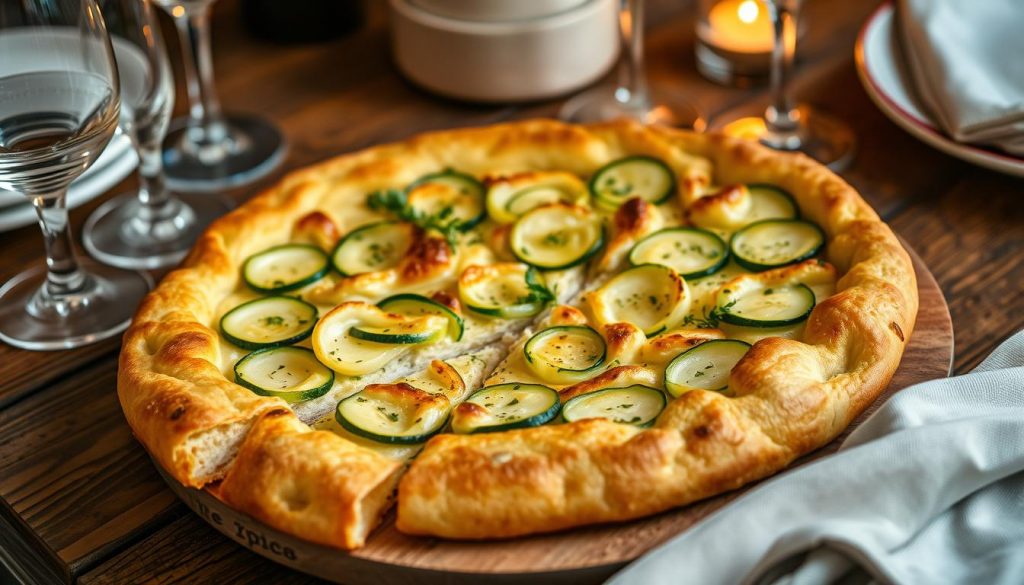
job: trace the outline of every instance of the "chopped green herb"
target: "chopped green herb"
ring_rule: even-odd
[[[412,223],[426,230],[440,233],[453,250],[458,246],[458,235],[463,223],[457,218],[450,217],[454,211],[451,206],[446,206],[436,213],[429,215],[415,209],[408,204],[408,199],[405,192],[397,189],[388,189],[371,193],[367,197],[367,205],[372,209],[380,211],[389,211],[399,219]]]

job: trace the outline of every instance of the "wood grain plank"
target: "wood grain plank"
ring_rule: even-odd
[[[0,410],[35,390],[42,388],[65,378],[98,359],[113,355],[120,346],[120,339],[116,338],[74,350],[58,352],[34,352],[22,350],[0,343],[0,377],[4,382],[0,387]]]
[[[8,521],[21,524],[39,550],[46,551],[60,572],[70,577],[166,520],[167,514],[181,506],[163,484],[140,445],[134,440],[123,417],[115,390],[116,361],[108,358],[76,375],[35,393],[0,413],[0,513],[8,514]]]
[[[1024,326],[1024,180],[1012,179],[993,172],[972,168],[961,179],[951,182],[945,190],[920,198],[890,220],[891,225],[917,249],[933,272],[948,300],[953,320],[957,347],[954,372],[964,373],[976,366],[999,342]]]
[[[38,546],[29,528],[18,521],[17,517],[0,504],[0,583],[10,583],[10,585],[44,583],[58,583],[69,578],[61,568],[61,563],[57,562],[52,552]],[[5,569],[10,572],[9,576],[5,573]]]

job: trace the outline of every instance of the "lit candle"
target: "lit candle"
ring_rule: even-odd
[[[767,8],[757,0],[725,0],[712,7],[708,14],[704,41],[717,48],[740,53],[766,53],[771,51],[773,44],[773,31],[772,24]]]

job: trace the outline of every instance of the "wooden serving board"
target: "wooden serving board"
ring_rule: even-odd
[[[172,490],[201,517],[219,531],[266,558],[328,580],[349,585],[431,583],[509,583],[513,582],[568,583],[598,583],[637,557],[683,531],[743,493],[750,486],[707,500],[636,521],[575,529],[559,533],[488,542],[466,542],[406,536],[395,529],[393,512],[388,515],[364,548],[348,553],[310,543],[276,530],[231,509],[206,492],[187,488],[165,475]],[[918,256],[911,250],[918,281],[920,307],[914,332],[900,366],[886,392],[835,441],[793,464],[799,465],[835,451],[845,436],[892,394],[912,384],[949,375],[953,354],[953,331],[948,307],[938,284]],[[638,497],[643,497],[642,486],[638,486]]]

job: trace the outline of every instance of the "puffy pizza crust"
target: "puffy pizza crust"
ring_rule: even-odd
[[[218,280],[214,271],[197,269],[172,273],[145,300],[124,338],[119,363],[117,387],[123,411],[132,430],[154,458],[173,476],[187,486],[200,487],[222,476],[254,422],[263,414],[290,412],[284,400],[259,396],[227,380],[219,370],[220,344],[217,333],[204,325],[217,300],[206,287]]]
[[[244,442],[235,461],[220,484],[210,490],[231,507],[241,510],[273,527],[322,544],[349,549],[361,546],[387,509],[403,464],[329,432],[312,430],[291,413],[270,413],[259,420]]]
[[[587,176],[607,162],[631,154],[648,154],[665,160],[678,175],[680,198],[685,205],[701,197],[711,184],[772,182],[793,193],[804,215],[821,225],[829,237],[827,258],[843,274],[832,297],[820,303],[809,318],[803,342],[780,339],[761,340],[732,374],[736,397],[694,391],[671,403],[654,429],[642,430],[603,421],[589,421],[489,435],[441,436],[430,441],[399,484],[398,527],[406,532],[465,538],[490,538],[560,529],[589,523],[635,518],[706,497],[778,471],[795,458],[830,441],[883,390],[895,370],[913,327],[917,308],[916,285],[910,260],[890,230],[845,182],[804,156],[783,154],[716,135],[698,135],[622,122],[584,127],[540,120],[481,128],[434,133],[340,157],[293,174],[212,225],[183,264],[146,298],[124,338],[117,389],[129,425],[156,460],[182,484],[198,487],[223,478],[216,493],[239,510],[302,537],[345,549],[362,545],[401,470],[373,458],[379,456],[329,432],[309,429],[279,399],[259,397],[233,383],[221,371],[215,312],[219,302],[238,288],[240,263],[255,251],[290,240],[297,220],[318,211],[324,215],[297,230],[304,239],[332,241],[365,219],[351,202],[371,191],[407,184],[423,174],[450,167],[480,176],[553,169]]]

